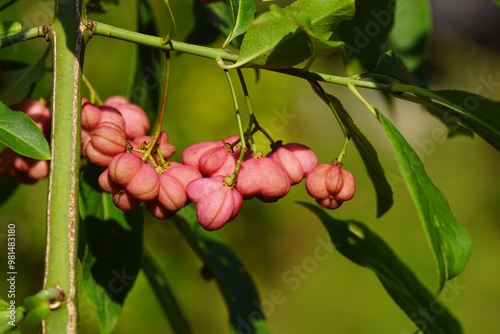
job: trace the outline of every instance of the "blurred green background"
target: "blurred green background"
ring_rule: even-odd
[[[294,202],[301,199],[311,202],[302,183],[292,188],[288,196],[273,204],[264,204],[255,200],[245,202],[238,218],[218,232],[239,257],[255,281],[272,333],[384,333],[405,334],[414,332],[415,327],[387,294],[373,273],[350,262],[335,252],[319,259],[315,251],[329,240],[325,230],[313,214]],[[419,107],[405,102],[396,101],[391,105],[377,92],[362,90],[365,97],[387,115],[419,153],[431,178],[447,197],[454,215],[470,234],[474,243],[472,257],[463,274],[449,284],[444,293],[447,305],[460,320],[467,333],[495,333],[500,302],[499,220],[500,214],[500,155],[480,138],[455,137],[444,141],[445,126]],[[395,205],[383,218],[375,219],[375,192],[354,145],[350,145],[344,166],[352,172],[357,182],[357,193],[354,199],[335,211],[338,216],[358,218],[375,230],[433,291],[437,288],[436,267],[416,212],[399,172],[389,143],[379,125],[367,110],[343,87],[323,85],[327,90],[338,97],[378,150],[395,194]],[[173,160],[179,161],[183,149],[199,141],[216,141],[238,133],[228,86],[222,70],[213,61],[186,55],[173,54],[171,83],[164,126],[170,141],[178,150]],[[253,70],[244,70],[255,113],[263,127],[277,140],[302,143],[314,149],[323,164],[339,154],[343,142],[342,133],[328,108],[314,95],[306,81],[261,70],[258,84]],[[155,220],[146,213],[144,246],[161,266],[195,333],[227,333],[228,318],[225,306],[214,282],[207,282],[200,275],[201,264],[171,222]],[[480,92],[495,100],[500,100],[500,83],[499,50],[479,44],[471,36],[437,24],[431,40],[428,77],[430,88],[449,88],[476,91],[486,81],[498,83]],[[17,225],[18,302],[42,288],[45,245],[45,211],[47,183],[45,179],[32,186],[20,186],[9,200],[0,207],[0,237],[5,234],[8,223]],[[89,43],[85,58],[84,72],[102,98],[118,94],[126,95],[132,52],[132,44],[96,36]],[[161,308],[142,272],[127,299],[116,333],[172,333]],[[53,9],[51,0],[21,0],[0,14],[0,20],[18,20],[27,28],[51,22]],[[89,18],[132,30],[136,29],[134,0],[121,0],[119,6],[110,6],[107,14],[89,14]],[[2,59],[33,61],[47,42],[39,39],[0,51]],[[178,26],[178,40],[183,40],[193,25],[191,14],[192,1],[170,1]],[[96,317],[89,302],[83,299],[81,303],[81,333],[97,333]],[[338,59],[315,62],[314,70],[343,75],[342,62]],[[168,34],[169,24],[164,3],[153,1],[161,36]],[[48,72],[44,84],[38,87],[34,96],[49,98],[51,77]],[[258,137],[258,146],[265,154],[270,150],[264,138]],[[5,273],[5,243],[1,242],[2,269]],[[0,280],[0,295],[5,298],[6,284]],[[278,302],[273,296],[277,289],[283,293]],[[481,24],[481,17],[470,16],[470,20]],[[38,329],[23,329],[23,333],[37,333]]]

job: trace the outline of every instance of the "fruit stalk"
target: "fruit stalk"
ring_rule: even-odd
[[[80,141],[81,87],[82,57],[84,40],[83,36],[85,27],[81,22],[81,5],[79,0],[74,1],[57,1],[55,19],[48,36],[54,48],[54,65],[53,106],[51,148],[51,159],[47,213],[47,241],[44,283],[44,290],[56,285],[61,288],[65,295],[64,303],[58,308],[50,312],[43,323],[43,333],[78,333],[77,271],[78,209]]]

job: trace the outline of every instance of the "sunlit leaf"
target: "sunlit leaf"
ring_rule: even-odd
[[[255,17],[256,9],[255,0],[229,0],[231,7],[233,27],[225,42],[224,43],[223,48],[227,45],[236,37],[246,32],[249,28],[251,24]]]
[[[430,243],[432,251],[437,262],[439,271],[439,289],[443,288],[446,281],[456,276],[462,272],[471,254],[471,238],[454,217],[444,194],[435,186],[426,173],[421,160],[413,149],[399,132],[386,117],[380,114],[380,121],[393,147],[399,167],[416,207],[425,232]]]
[[[121,313],[126,296],[132,288],[141,266],[142,256],[142,233],[143,215],[140,209],[130,212],[123,212],[113,204],[111,194],[104,193],[96,183],[102,168],[92,165],[88,165],[80,179],[80,212],[82,219],[82,228],[86,237],[85,252],[83,263],[83,292],[96,308],[100,332],[104,334],[111,333],[115,326]]]
[[[0,38],[3,38],[17,33],[21,31],[22,31],[22,27],[20,23],[18,22],[0,22]]]
[[[252,279],[246,271],[241,263],[235,255],[222,241],[216,232],[211,232],[204,230],[198,222],[195,211],[192,207],[188,206],[180,211],[173,219],[174,223],[181,232],[197,255],[204,264],[206,268],[214,277],[226,303],[229,311],[230,321],[229,325],[231,333],[238,334],[248,333],[261,334],[269,333],[268,327],[261,308],[258,295],[255,289]]]
[[[4,104],[0,102],[0,142],[1,142],[19,154],[32,158],[40,160],[49,160],[51,156],[49,146],[41,130],[30,117],[23,112],[19,111],[13,111]]]
[[[347,258],[357,264],[373,271],[391,297],[423,333],[442,334],[452,333],[457,334],[463,333],[461,326],[457,320],[443,303],[421,283],[415,275],[397,256],[387,244],[364,224],[353,219],[344,219],[328,213],[320,207],[304,202],[299,202],[314,213],[322,222],[329,234],[332,242],[336,249]]]
[[[341,21],[351,18],[354,13],[354,2],[350,0],[298,0],[282,10],[274,4],[270,6],[271,11],[264,13],[256,19],[246,33],[241,46],[241,50],[238,61],[234,64],[225,66],[226,68],[249,67],[258,67],[272,69],[280,69],[294,66],[314,55],[318,49],[318,55],[331,56],[339,52],[343,43],[336,41],[330,40],[332,33]]]

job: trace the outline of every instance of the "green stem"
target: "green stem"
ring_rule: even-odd
[[[341,151],[337,160],[341,162],[343,157],[346,155],[346,151],[348,144],[350,140],[350,135],[347,129],[343,123],[335,108],[328,95],[324,90],[321,85],[317,82],[313,82],[309,81],[310,84],[316,94],[329,106],[343,132],[345,140]]]
[[[93,105],[96,99],[99,105],[103,105],[103,101],[102,100],[96,91],[93,87],[88,79],[85,75],[82,75],[82,79],[88,89],[90,93],[90,97],[89,100]]]
[[[232,81],[228,70],[224,70],[231,92],[235,109],[238,127],[239,132],[240,136],[241,148],[241,152],[234,172],[231,176],[231,179],[234,180],[240,169],[242,160],[246,150],[245,135],[243,129],[240,112],[236,95]]]
[[[147,149],[144,155],[141,159],[144,161],[149,157],[151,161],[150,155],[155,146],[160,134],[164,116],[167,98],[168,92],[170,73],[170,52],[165,50],[166,64],[166,70],[164,88],[162,103],[160,114],[157,123],[156,128],[151,140],[148,144]],[[156,166],[156,162],[152,165]],[[159,152],[159,147],[158,150]]]
[[[354,85],[350,84],[349,83],[348,88],[358,99],[375,117],[378,121],[379,119],[379,114],[378,110],[365,99],[359,92],[355,87]]]
[[[235,62],[238,60],[238,55],[226,52],[225,50],[212,48],[170,40],[167,44],[163,44],[163,38],[139,33],[105,24],[93,21],[88,21],[87,26],[92,32],[93,36],[103,36],[139,44],[163,50],[171,50],[216,60]],[[297,68],[289,68],[287,69],[279,69],[271,71],[301,78],[311,81],[326,82],[348,87],[350,85],[364,88],[396,93],[406,92],[436,100],[445,104],[450,105],[449,101],[427,89],[417,86],[398,84],[389,84],[360,80],[360,76],[354,77],[345,77],[309,71]]]
[[[0,39],[0,49],[15,44],[22,42],[25,42],[32,39],[41,37],[45,37],[47,33],[50,29],[50,26],[46,25],[36,27],[26,30],[20,32]]]
[[[93,21],[88,21],[86,26],[91,29],[93,36],[104,36],[111,38],[122,40],[156,48],[162,50],[171,50],[199,56],[209,58],[214,60],[220,58],[229,61],[236,61],[239,56],[230,54],[222,49],[215,49],[207,47],[170,40],[165,44],[163,44],[163,38],[144,34],[116,27],[102,23]]]
[[[78,1],[57,1],[56,15],[49,35],[54,49],[54,71],[51,143],[51,162],[50,166],[47,217],[47,242],[44,284],[44,288],[59,286],[65,294],[65,301],[60,307],[52,311],[43,322],[43,333],[78,333],[77,249],[79,212],[78,208],[79,178],[81,103],[81,81],[84,41],[84,26],[80,25],[81,19],[81,8]]]

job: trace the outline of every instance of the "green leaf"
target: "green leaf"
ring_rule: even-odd
[[[49,146],[42,132],[31,118],[23,112],[19,111],[13,111],[4,104],[0,102],[0,141],[19,154],[32,158],[40,160],[49,160],[51,156]]]
[[[143,215],[140,209],[130,212],[123,212],[113,204],[111,194],[104,193],[96,183],[102,168],[89,164],[83,171],[80,183],[80,212],[86,237],[85,254],[83,262],[83,292],[96,308],[100,331],[104,334],[111,333],[121,313],[126,296],[132,288],[141,266],[142,256],[142,233]]]
[[[136,55],[133,59],[130,72],[131,78],[128,90],[128,97],[131,103],[139,105],[146,113],[151,124],[155,124],[158,116],[161,96],[160,89],[163,85],[164,77],[164,70],[162,70],[161,57],[163,53],[156,49],[139,45],[135,45],[135,51]],[[154,21],[151,8],[146,0],[137,0],[138,22],[138,32],[154,36],[158,36],[157,28]]]
[[[323,209],[309,203],[299,202],[314,213],[323,223],[329,234],[333,244],[340,253],[350,260],[357,264],[373,271],[391,297],[422,332],[436,334],[463,333],[461,326],[457,320],[442,302],[422,284],[411,270],[403,263],[386,243],[361,222],[351,219],[345,219],[329,214]]]
[[[461,227],[452,214],[445,196],[432,182],[426,173],[422,162],[417,154],[400,133],[384,115],[379,114],[381,123],[393,147],[397,161],[418,212],[433,253],[438,265],[440,290],[444,287],[446,281],[456,276],[462,272],[471,254],[471,239],[465,230]]]
[[[369,71],[375,68],[378,58],[381,53],[382,45],[386,40],[393,25],[393,16],[395,9],[396,2],[392,0],[356,0],[356,14],[352,20],[341,23],[336,31],[336,37],[346,43],[343,52],[348,67],[347,68],[349,73],[357,73],[363,68]]]
[[[269,333],[268,327],[264,317],[253,281],[246,271],[241,263],[235,255],[222,241],[216,232],[209,232],[203,229],[197,220],[195,211],[191,206],[187,206],[180,211],[172,220],[209,271],[213,274],[226,303],[230,314],[230,329],[231,333],[245,333],[262,334]]]
[[[445,107],[435,104],[442,109],[442,119],[446,121],[451,119],[456,121],[473,131],[500,152],[500,102],[490,100],[480,95],[468,92],[456,90],[442,90],[438,91],[428,91],[428,96],[439,102],[443,103],[450,107]],[[485,81],[484,84],[488,85],[489,83]]]
[[[191,30],[186,39],[186,43],[202,45],[208,45],[214,43],[221,33],[225,36],[230,35],[232,21],[230,9],[229,5],[223,1],[219,1],[208,5],[200,1],[193,1],[193,10],[195,22],[193,29]],[[232,40],[231,44],[238,48],[241,44],[241,40],[237,38]],[[240,43],[235,43],[238,39]]]
[[[432,18],[429,0],[398,0],[398,9],[394,14],[394,23],[389,36],[389,40],[390,48],[395,51],[409,70],[420,78],[423,78],[423,66],[427,57],[428,41],[429,34],[432,28]]]
[[[250,27],[251,23],[255,17],[256,9],[255,0],[230,0],[232,16],[233,27],[231,31],[223,45],[223,49],[236,37],[246,32]]]
[[[17,33],[21,31],[22,31],[22,25],[18,22],[0,22],[0,38],[3,38]]]
[[[9,106],[21,102],[26,96],[30,87],[44,76],[45,72],[44,58],[49,48],[46,48],[41,54],[39,58],[31,64],[27,64],[13,61],[4,61],[0,62],[0,66],[2,70],[2,85],[0,85],[0,101]]]
[[[241,51],[238,61],[234,64],[225,66],[225,68],[250,67],[260,67],[270,69],[279,69],[291,67],[313,56],[320,56],[332,56],[339,52],[343,43],[330,40],[332,33],[341,21],[351,18],[354,13],[354,2],[350,0],[299,0],[282,10],[274,4],[270,6],[271,11],[264,13],[256,19],[246,33],[241,46]]]
[[[374,186],[377,198],[377,217],[380,217],[390,209],[393,203],[393,193],[375,149],[369,140],[356,124],[337,98],[329,94],[328,96],[344,125],[347,129],[361,156],[367,170],[369,176]]]
[[[373,76],[394,82],[426,88],[406,67],[404,63],[396,55],[393,51],[389,51],[380,56],[376,68],[372,73],[368,74]],[[432,102],[429,98],[416,94],[420,97],[411,101],[425,106],[430,113],[445,124],[448,128],[450,136],[461,134],[473,137],[472,131],[471,131],[459,122],[457,118],[450,115],[446,107]],[[405,96],[399,95],[394,95],[395,97],[402,98]]]
[[[150,256],[147,253],[144,255],[142,267],[145,274],[154,291],[156,296],[161,304],[175,334],[188,334],[192,333],[190,326],[181,310],[179,305],[165,277],[158,266],[154,262]]]

